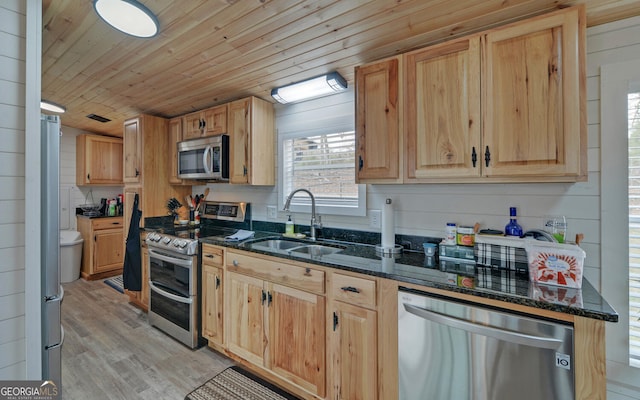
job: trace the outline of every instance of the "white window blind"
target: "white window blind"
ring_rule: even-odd
[[[285,195],[296,189],[303,188],[307,189],[313,193],[318,206],[329,207],[358,207],[359,189],[355,182],[355,131],[348,131],[309,136],[291,137],[283,140],[283,172],[283,188]],[[301,195],[294,198],[292,204],[305,205],[310,204],[310,198]]]
[[[339,94],[299,103],[278,107],[276,113],[276,123],[278,130],[279,207],[283,207],[287,197],[294,190],[303,188],[312,192],[316,200],[316,211],[322,215],[359,216],[366,216],[366,184],[355,184],[355,119],[354,90],[349,90]],[[311,201],[309,197],[301,193],[293,198],[289,209],[293,213],[309,213]]]
[[[640,367],[640,91],[628,94],[628,155],[629,159],[628,168],[629,224],[629,349],[630,365]]]

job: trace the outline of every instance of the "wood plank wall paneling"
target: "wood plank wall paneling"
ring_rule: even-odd
[[[0,163],[3,167],[0,173],[0,209],[4,210],[0,218],[0,296],[0,375],[0,380],[13,379],[25,379],[25,337],[25,284],[24,231],[25,212],[24,208],[25,188],[25,114],[24,110],[25,100],[24,90],[25,84],[25,42],[26,6],[21,0],[6,0],[0,6],[0,94],[0,133],[2,140],[0,146]]]

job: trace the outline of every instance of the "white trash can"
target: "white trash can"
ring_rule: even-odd
[[[69,230],[60,230],[60,277],[62,283],[68,283],[77,280],[80,276],[83,238],[81,236],[80,232]]]

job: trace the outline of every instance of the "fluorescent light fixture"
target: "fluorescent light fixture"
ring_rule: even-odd
[[[63,106],[58,104],[47,100],[41,99],[40,106],[42,110],[44,110],[56,113],[64,113],[67,109]]]
[[[277,102],[284,104],[302,101],[346,91],[347,87],[347,83],[345,79],[335,71],[331,73],[300,82],[294,83],[283,87],[272,89],[271,95]]]
[[[105,22],[121,32],[137,37],[146,38],[155,36],[159,30],[159,24],[156,16],[142,4],[135,0],[93,0],[93,5],[96,12]]]

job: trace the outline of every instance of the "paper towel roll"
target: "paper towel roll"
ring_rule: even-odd
[[[395,235],[394,216],[394,212],[392,203],[392,199],[386,199],[384,206],[382,210],[381,235],[381,247],[386,250],[387,249],[393,249],[395,246]]]

